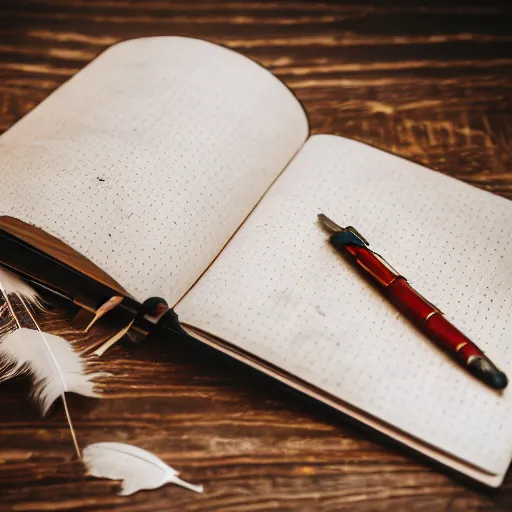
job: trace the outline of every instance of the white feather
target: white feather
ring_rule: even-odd
[[[39,294],[35,290],[14,274],[0,267],[0,282],[4,290],[7,295],[16,295],[25,299],[41,309],[45,309],[43,301]]]
[[[0,343],[0,382],[21,374],[31,374],[34,382],[32,397],[40,407],[43,417],[58,397],[63,396],[65,392],[71,392],[90,397],[98,397],[93,379],[107,375],[103,373],[86,373],[86,361],[72,346],[69,342],[58,336],[26,328],[19,328],[4,337]]]
[[[105,478],[113,480],[122,480],[122,487],[119,495],[129,495],[141,490],[156,489],[168,483],[174,483],[195,492],[201,493],[204,489],[202,485],[194,485],[184,481],[178,477],[179,473],[150,452],[128,444],[113,442],[102,442],[87,446],[83,451],[83,459],[89,475],[99,478]]]

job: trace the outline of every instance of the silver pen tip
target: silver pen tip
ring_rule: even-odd
[[[332,232],[339,232],[344,231],[344,229],[326,216],[322,213],[321,213],[319,214],[318,215],[318,219],[322,224],[325,228]]]

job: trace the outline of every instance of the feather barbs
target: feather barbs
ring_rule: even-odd
[[[3,291],[7,295],[14,295],[27,301],[31,304],[42,310],[47,310],[43,300],[36,290],[30,286],[24,281],[14,274],[0,267],[0,290]]]
[[[95,387],[94,379],[106,376],[106,373],[87,373],[85,361],[67,340],[59,336],[22,327],[5,336],[0,345],[0,382],[21,374],[29,374],[33,377],[34,385],[32,393],[32,397],[40,408],[44,417],[57,398],[67,391],[90,397],[98,397]]]

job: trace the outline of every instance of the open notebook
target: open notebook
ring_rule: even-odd
[[[79,268],[81,256],[104,273],[97,277],[139,303],[152,296],[165,297],[190,335],[292,386],[452,468],[490,486],[500,486],[512,456],[512,389],[495,392],[462,370],[413,327],[331,247],[316,218],[321,211],[343,225],[354,225],[386,259],[488,354],[505,372],[512,373],[512,235],[512,205],[509,201],[361,143],[330,135],[308,136],[307,118],[300,104],[283,84],[255,63],[230,50],[202,41],[176,37],[156,37],[125,42],[112,46],[0,137],[3,188],[0,203],[3,230],[37,246],[37,237],[16,228],[20,220],[65,243],[71,249],[60,253],[66,264]],[[0,259],[9,258],[5,244]],[[46,247],[55,257],[55,243]]]

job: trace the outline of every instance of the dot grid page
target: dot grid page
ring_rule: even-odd
[[[305,112],[290,91],[264,68],[231,50],[199,40],[177,37],[153,37],[123,42],[108,49],[8,131],[0,137],[0,156],[3,188],[0,212],[40,227],[78,251],[106,272],[138,300],[160,295],[173,305],[204,271],[306,139],[308,130]]]
[[[317,214],[322,212],[341,225],[353,225],[368,239],[373,250],[379,253],[419,291],[441,309],[450,320],[478,344],[507,374],[512,378],[512,277],[509,266],[512,259],[512,202],[374,148],[337,136],[312,136],[212,266],[176,307],[180,321],[223,339],[243,349],[407,433],[492,473],[504,475],[512,455],[512,396],[510,387],[501,395],[470,376],[408,322],[328,244],[328,234],[317,224]]]

